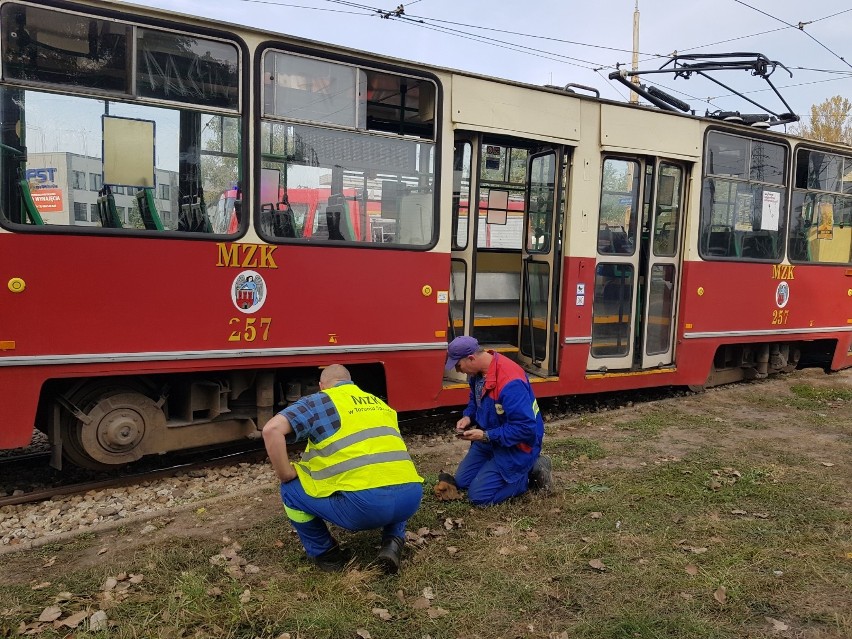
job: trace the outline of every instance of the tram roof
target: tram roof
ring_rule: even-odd
[[[832,147],[836,151],[848,153],[852,150],[849,145],[806,139],[788,132],[761,128],[739,123],[725,121],[698,114],[662,110],[652,105],[639,104],[584,94],[553,86],[537,85],[495,76],[491,76],[461,69],[440,66],[344,46],[253,26],[231,23],[216,19],[127,2],[118,2],[114,0],[73,0],[79,3],[125,13],[135,13],[169,22],[185,22],[189,25],[217,29],[238,35],[251,34],[258,38],[272,40],[276,39],[319,49],[343,56],[360,58],[380,63],[396,65],[434,74],[457,75],[526,89],[567,96],[581,100],[614,105],[627,109],[638,109],[683,118],[696,119],[709,123],[718,123],[752,132],[759,129],[761,133],[798,140],[805,143]]]

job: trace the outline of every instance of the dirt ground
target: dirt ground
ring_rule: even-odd
[[[700,394],[689,394],[645,403],[626,401],[625,405],[598,412],[557,417],[545,408],[546,428],[545,452],[553,452],[562,438],[578,438],[598,443],[607,453],[599,458],[586,459],[581,455],[578,463],[555,465],[554,481],[556,489],[592,476],[599,470],[626,469],[673,460],[710,445],[728,454],[747,448],[769,451],[781,448],[842,474],[847,485],[852,486],[852,466],[849,462],[852,443],[849,427],[832,430],[803,429],[803,421],[841,417],[847,427],[852,420],[849,401],[819,402],[809,410],[790,406],[793,386],[852,390],[852,369],[828,376],[819,370],[809,370],[778,378],[717,388]],[[241,532],[280,514],[282,508],[274,484],[249,487],[240,498],[229,497],[197,504],[142,522],[137,521],[95,534],[89,533],[80,541],[49,546],[50,552],[61,554],[52,567],[45,567],[44,550],[35,549],[5,555],[0,573],[0,584],[29,583],[37,573],[40,579],[49,579],[52,571],[82,570],[132,553],[137,547],[168,543],[177,538],[200,538],[221,539],[224,535],[239,536]],[[436,437],[416,436],[408,443],[420,473],[432,481],[440,470],[453,471],[468,445],[449,435]],[[662,410],[679,423],[663,423],[654,435],[625,447],[625,434],[618,424],[656,415]],[[847,492],[841,508],[852,510],[852,493]]]

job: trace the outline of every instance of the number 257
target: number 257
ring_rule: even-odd
[[[236,327],[231,333],[227,341],[236,342],[242,341],[251,342],[256,340],[258,336],[258,327],[256,327],[258,318],[249,317],[245,318],[244,326],[242,319],[237,317],[229,319],[229,326]],[[271,323],[271,318],[260,318],[259,325],[261,331],[261,341],[268,341],[269,330]]]

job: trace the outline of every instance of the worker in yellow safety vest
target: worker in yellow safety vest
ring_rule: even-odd
[[[396,412],[379,398],[358,388],[351,380],[350,372],[342,365],[331,365],[324,369],[320,377],[319,392],[301,398],[273,417],[263,428],[263,438],[272,465],[281,481],[281,495],[285,510],[308,555],[320,569],[330,571],[343,569],[351,559],[351,553],[340,547],[327,528],[326,521],[349,530],[382,529],[382,543],[376,561],[387,573],[395,573],[399,570],[407,520],[418,510],[422,496],[422,479],[417,472],[399,432]],[[287,451],[287,442],[309,441],[300,461],[291,463]]]

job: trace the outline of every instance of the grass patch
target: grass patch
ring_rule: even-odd
[[[852,402],[852,390],[838,387],[818,388],[805,384],[793,384],[790,388],[794,398],[791,404],[794,407],[803,410],[818,410],[841,406],[847,402]]]
[[[607,426],[598,438],[549,436],[544,442],[558,475],[553,496],[528,495],[491,508],[473,508],[466,502],[438,502],[430,492],[437,475],[427,474],[422,507],[409,522],[409,531],[422,531],[418,541],[409,542],[401,575],[388,578],[369,567],[379,541],[379,532],[333,531],[356,555],[357,569],[340,574],[325,574],[308,564],[286,517],[280,511],[251,529],[221,533],[231,539],[174,536],[126,554],[110,553],[95,568],[73,569],[75,554],[96,550],[103,542],[87,536],[65,547],[54,545],[31,553],[33,572],[4,588],[0,612],[0,636],[15,636],[21,623],[30,624],[65,591],[72,595],[61,603],[63,618],[77,610],[106,610],[113,626],[98,635],[44,624],[38,637],[97,636],[124,639],[140,637],[274,639],[286,632],[294,639],[352,639],[360,629],[375,638],[452,639],[483,637],[577,637],[583,639],[724,639],[777,636],[767,616],[790,626],[785,635],[830,639],[852,636],[852,614],[849,610],[852,525],[848,495],[852,473],[846,463],[852,444],[829,418],[806,430],[832,440],[836,463],[831,467],[815,462],[813,447],[797,448],[797,439],[773,439],[770,432],[734,439],[746,431],[771,426],[777,415],[807,423],[799,408],[809,401],[842,420],[847,394],[803,385],[776,393],[767,420],[717,422],[729,415],[720,410],[694,415],[670,403],[621,415],[595,415],[593,423]],[[676,456],[661,454],[659,434],[671,426],[693,428]],[[238,540],[239,571],[210,560]],[[107,579],[124,573],[145,575],[140,584],[124,579],[108,594],[102,589]],[[220,520],[211,505],[204,527]],[[60,556],[53,566],[41,568],[52,554]],[[47,588],[32,590],[37,582],[51,582]],[[747,408],[760,404],[761,390]],[[386,621],[373,610],[387,611]]]
[[[568,461],[576,459],[583,458],[592,460],[606,457],[606,452],[600,443],[592,439],[577,437],[567,437],[565,438],[549,438],[545,440],[544,448],[544,452],[561,461]]]

